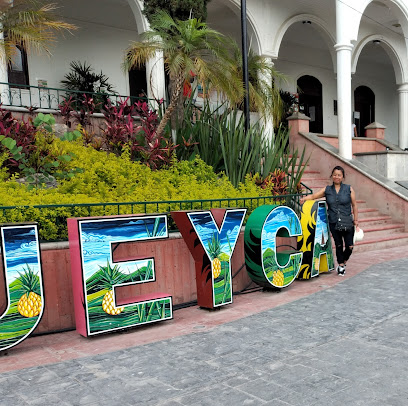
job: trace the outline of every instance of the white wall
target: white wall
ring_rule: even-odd
[[[293,39],[297,37],[296,30],[296,25],[288,30],[288,36],[289,41],[284,38],[279,53],[279,58],[275,61],[275,67],[289,78],[288,83],[282,85],[282,89],[294,92],[298,90],[296,84],[298,78],[304,75],[308,75],[316,77],[322,84],[323,100],[323,130],[325,134],[337,135],[337,116],[335,116],[333,107],[337,92],[336,87],[337,86],[331,56],[327,47],[323,48],[316,48],[302,44],[293,42]],[[318,32],[310,33],[310,44],[321,43]]]
[[[48,87],[62,88],[60,82],[69,70],[69,65],[71,61],[80,61],[89,63],[98,72],[102,71],[105,75],[109,77],[109,82],[113,85],[116,92],[125,95],[129,93],[128,75],[122,69],[121,65],[125,51],[131,40],[137,40],[138,36],[135,31],[123,30],[91,23],[81,23],[80,29],[76,30],[73,35],[66,34],[64,38],[59,39],[57,47],[53,49],[51,58],[31,54],[28,59],[30,80],[30,84],[36,86],[37,82],[36,78],[45,79],[48,83]]]

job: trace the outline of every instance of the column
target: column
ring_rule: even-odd
[[[346,159],[352,159],[352,146],[351,125],[352,121],[351,96],[351,54],[353,47],[351,43],[351,39],[352,32],[355,27],[352,26],[352,20],[353,9],[348,6],[349,1],[340,0],[336,0],[336,40],[337,44],[334,46],[337,56],[337,88],[338,110],[338,124],[339,146],[339,155]]]
[[[264,130],[265,138],[273,142],[274,136],[274,117],[271,115],[264,115],[262,118],[262,125],[264,126]],[[272,86],[272,82],[273,80],[272,75],[270,71],[264,72],[259,72],[259,78],[261,85],[268,86]],[[274,65],[272,58],[267,56],[263,56],[267,64],[271,69]],[[266,102],[272,104],[274,100],[269,100]],[[252,123],[252,118],[251,121]]]
[[[146,64],[146,74],[147,86],[148,98],[160,100],[161,99],[165,99],[165,76],[163,56],[161,52],[157,52],[156,56],[150,59]]]
[[[338,125],[339,147],[339,155],[346,159],[352,159],[352,145],[351,126],[352,120],[351,97],[351,52],[354,46],[350,44],[336,44],[334,47],[337,54],[337,88],[338,110]]]
[[[398,87],[399,101],[399,147],[403,149],[408,148],[408,83],[404,83]]]
[[[8,83],[8,78],[7,59],[5,55],[1,55],[3,56],[0,56],[0,102],[4,105],[9,105],[10,101],[9,86],[3,83]],[[0,41],[4,40],[3,39],[3,34],[4,33],[0,32]]]

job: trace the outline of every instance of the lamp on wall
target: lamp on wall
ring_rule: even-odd
[[[303,23],[301,24],[306,24],[310,25],[313,23],[309,20],[305,20],[301,22]]]
[[[373,43],[373,44],[377,45],[381,43],[381,41],[377,39],[376,39],[372,41]]]

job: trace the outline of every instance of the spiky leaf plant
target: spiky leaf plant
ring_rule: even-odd
[[[18,310],[21,315],[28,318],[34,317],[39,315],[41,311],[42,307],[41,293],[40,288],[39,278],[37,274],[33,272],[33,271],[27,263],[27,268],[22,270],[25,272],[18,272],[19,276],[20,288],[24,293],[21,297],[18,303]]]
[[[102,307],[105,312],[110,315],[117,315],[124,311],[124,307],[115,307],[113,293],[113,286],[121,283],[125,281],[127,277],[120,272],[120,268],[117,264],[112,268],[108,260],[106,266],[98,266],[102,272],[102,276],[99,283],[101,289],[107,289],[108,291],[104,296],[102,302]]]
[[[221,262],[219,258],[218,258],[221,253],[221,246],[218,235],[214,233],[213,234],[211,238],[212,239],[208,239],[208,253],[211,259],[213,277],[215,279],[219,277],[221,273]]]

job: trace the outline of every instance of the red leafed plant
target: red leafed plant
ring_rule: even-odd
[[[149,108],[148,103],[139,101],[134,105],[136,113],[140,116],[141,124],[137,129],[137,135],[138,143],[136,150],[140,155],[143,162],[147,164],[150,168],[154,170],[170,163],[174,151],[176,147],[169,139],[162,135],[158,136],[156,133],[159,122],[157,113]]]
[[[125,144],[129,145],[132,159],[139,160],[147,165],[154,170],[170,163],[173,152],[176,147],[164,136],[158,136],[156,134],[159,121],[157,113],[151,109],[146,102],[139,101],[133,104],[129,105],[129,98],[119,102],[115,107],[109,100],[102,111],[106,121],[105,137],[108,149],[117,154],[121,153]]]
[[[61,116],[64,117],[65,124],[69,127],[72,125],[71,118],[78,122],[83,128],[90,124],[90,116],[96,111],[100,110],[101,103],[95,103],[94,98],[88,95],[84,94],[79,98],[72,95],[68,98],[64,98],[62,102],[58,105],[60,112]]]
[[[10,111],[0,108],[0,134],[13,139],[16,141],[16,147],[22,147],[21,152],[29,155],[37,148],[35,144],[35,137],[37,130],[33,124],[33,121],[31,117],[27,121],[15,119]],[[14,166],[18,166],[18,162],[17,164],[11,157],[7,165]]]
[[[263,178],[257,173],[253,178],[254,183],[261,188],[269,190],[273,196],[283,195],[287,194],[288,185],[286,179],[286,173],[279,169],[275,169],[275,171],[270,173],[267,177]]]

